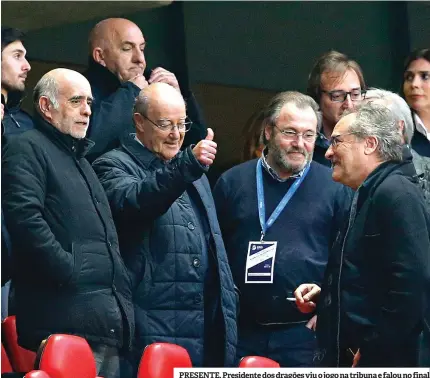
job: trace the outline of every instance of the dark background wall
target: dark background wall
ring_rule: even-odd
[[[140,25],[148,43],[146,53],[148,65],[155,68],[160,65],[174,72],[184,81],[189,81],[201,104],[209,125],[214,128],[220,148],[216,163],[221,168],[239,161],[241,149],[241,129],[255,110],[263,105],[274,92],[285,90],[305,90],[307,77],[315,59],[328,49],[335,49],[350,55],[362,65],[368,85],[398,90],[401,80],[403,60],[411,49],[430,46],[430,2],[374,2],[253,2],[191,1],[174,3],[165,7],[125,14],[116,13],[109,16],[125,16]],[[78,69],[83,68],[87,60],[87,37],[90,30],[104,16],[93,20],[31,31],[26,41],[26,46],[33,65],[29,84],[37,81],[44,72],[56,65],[63,66],[70,65]],[[13,25],[13,17],[9,17],[8,24]]]

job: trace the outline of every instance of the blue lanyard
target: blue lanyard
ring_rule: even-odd
[[[273,224],[277,219],[287,204],[293,196],[298,188],[301,184],[306,176],[310,168],[310,164],[307,165],[301,177],[296,179],[275,209],[271,215],[266,223],[265,219],[266,219],[265,209],[264,192],[262,174],[262,163],[261,158],[257,161],[256,172],[257,191],[258,207],[259,217],[261,228],[261,237],[260,241],[262,240],[267,231]]]

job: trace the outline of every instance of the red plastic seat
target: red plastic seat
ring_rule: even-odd
[[[9,360],[9,358],[3,345],[3,342],[1,345],[1,374],[13,372],[13,370]]]
[[[22,372],[24,373],[33,370],[36,356],[35,352],[25,349],[19,346],[17,338],[16,323],[16,316],[7,316],[2,323],[2,339],[6,350],[10,360],[10,362],[15,372]]]
[[[179,345],[168,343],[154,343],[147,346],[144,351],[139,365],[138,378],[173,378],[174,374],[174,368],[189,368],[193,366],[189,355],[186,349]]]
[[[47,372],[49,376],[57,378],[96,378],[96,364],[93,353],[88,343],[84,338],[72,335],[60,334],[53,334],[43,341],[38,351],[35,368]]]
[[[32,371],[28,373],[23,377],[26,378],[51,378],[46,372],[39,370],[32,370]]]
[[[277,362],[271,359],[265,357],[257,356],[246,356],[241,359],[239,366],[239,368],[280,368],[280,364]]]

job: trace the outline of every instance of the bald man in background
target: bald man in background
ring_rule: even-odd
[[[162,82],[170,85],[181,92],[186,102],[188,115],[193,124],[184,141],[184,147],[206,138],[207,130],[197,103],[185,79],[180,86],[175,74],[159,66],[153,70],[147,70],[145,52],[146,41],[139,27],[129,20],[121,18],[109,18],[100,22],[94,27],[89,36],[89,56],[88,69],[84,74],[90,82],[94,98],[93,110],[88,137],[96,143],[87,157],[91,162],[104,153],[119,146],[121,138],[134,130],[132,112],[135,100],[140,91],[150,83]]]

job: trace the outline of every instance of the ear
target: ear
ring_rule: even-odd
[[[141,114],[136,112],[136,113],[133,114],[133,118],[136,130],[141,133],[144,132],[143,126],[144,118]]]
[[[373,136],[368,136],[370,137],[366,137],[365,141],[364,150],[365,155],[370,155],[375,152],[379,144],[377,138]]]
[[[97,47],[93,49],[92,53],[92,57],[94,61],[105,67],[106,67],[106,64],[104,60],[104,56],[102,48],[98,47]]]
[[[40,111],[48,120],[51,120],[52,118],[52,104],[49,99],[45,96],[41,96],[38,103]]]
[[[399,120],[399,128],[402,140],[403,143],[407,143],[407,136],[405,126],[405,122],[403,120]]]
[[[266,124],[264,127],[264,134],[267,141],[269,141],[271,138],[271,136],[273,132],[273,127],[270,125]]]

